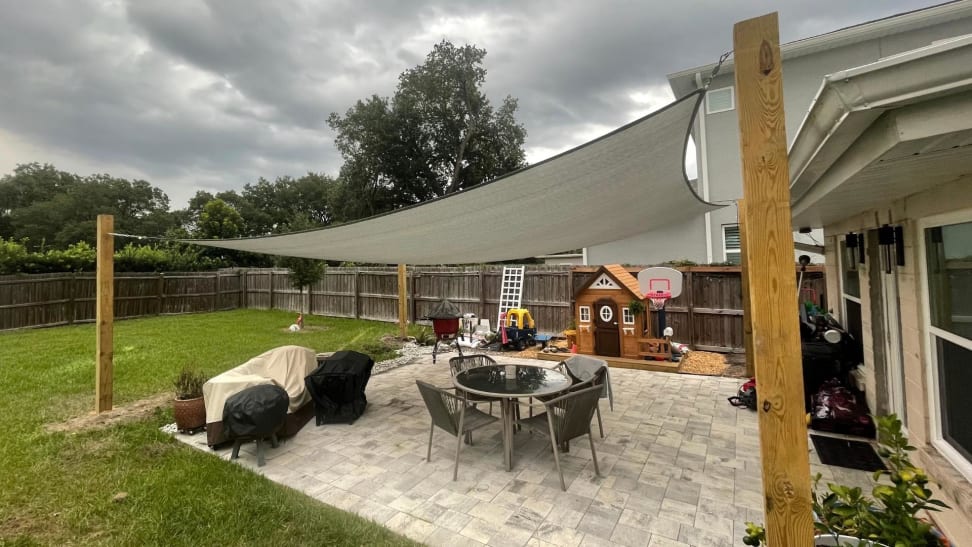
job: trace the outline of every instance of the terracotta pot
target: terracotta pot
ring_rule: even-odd
[[[174,399],[173,404],[174,415],[178,430],[183,432],[196,430],[205,426],[206,420],[206,410],[203,396],[186,400]]]

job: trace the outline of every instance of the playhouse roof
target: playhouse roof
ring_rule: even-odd
[[[554,253],[619,240],[690,218],[722,206],[703,201],[692,189],[684,173],[685,150],[693,120],[703,95],[698,91],[606,135],[541,162],[455,194],[360,221],[320,229],[262,237],[215,240],[185,240],[196,244],[276,255],[382,264],[454,264],[495,262]]]
[[[643,299],[644,296],[640,289],[637,279],[622,266],[618,264],[603,265],[597,270],[594,273],[588,280],[575,294],[579,294],[584,291],[590,288],[602,274],[606,274],[618,284],[629,292],[634,298]]]

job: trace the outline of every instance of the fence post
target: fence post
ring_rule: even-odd
[[[572,265],[567,272],[567,285],[566,290],[567,294],[565,299],[569,305],[567,316],[567,321],[565,325],[565,329],[570,328],[570,326],[574,320],[574,312],[575,308],[574,291],[573,269]]]
[[[76,284],[76,273],[72,272],[68,281],[68,294],[67,317],[68,324],[73,324],[75,319],[75,308],[76,304],[75,300]]]
[[[353,299],[353,314],[355,319],[359,319],[359,271],[357,267],[354,267],[354,275],[352,279]]]
[[[477,314],[477,317],[480,318],[484,317],[485,313],[485,265],[481,264],[479,267],[479,306]]]
[[[689,342],[693,346],[699,342],[695,339],[694,316],[694,272],[690,269],[685,276],[686,286],[683,290],[683,295],[688,295],[685,300],[687,312],[687,326]]]
[[[415,292],[416,288],[416,272],[413,266],[413,270],[409,274],[409,297],[410,301],[409,306],[409,319],[413,326],[416,322],[416,296]]]
[[[271,269],[269,273],[269,308],[270,310],[274,309],[274,271]]]
[[[157,315],[162,315],[164,308],[164,292],[165,288],[164,273],[160,271],[158,278],[157,288],[158,311]]]
[[[247,282],[247,270],[239,270],[238,274],[240,278],[239,281],[239,288],[240,286],[239,295],[238,308],[248,309]]]
[[[220,274],[217,270],[215,273],[215,293],[212,307],[212,311],[216,311],[220,309],[221,292],[220,281]]]

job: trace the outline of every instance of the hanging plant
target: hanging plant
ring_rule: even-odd
[[[633,316],[638,316],[644,313],[646,308],[643,300],[633,299],[629,302],[628,307],[631,312]]]

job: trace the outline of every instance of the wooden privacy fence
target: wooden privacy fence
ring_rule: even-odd
[[[242,300],[240,274],[235,272],[192,272],[188,273],[115,273],[115,318],[123,318],[226,310],[239,308]],[[66,274],[45,274],[0,278],[0,330],[44,326],[52,326],[95,321],[96,283],[94,273]]]
[[[292,287],[287,270],[261,269],[196,273],[116,274],[115,316],[120,318],[226,310],[240,308],[288,310],[316,315],[398,322],[398,295],[397,270],[393,267],[328,267],[323,278],[303,293]],[[685,276],[683,294],[667,304],[667,322],[675,331],[675,340],[703,350],[743,352],[743,333],[740,267],[698,267],[681,268]],[[95,281],[93,273],[33,275],[0,279],[0,330],[94,321],[95,312]],[[462,267],[419,267],[407,269],[408,315],[411,322],[420,321],[441,298],[448,298],[464,312],[489,320],[494,329],[498,310],[502,265]],[[591,267],[547,266],[526,266],[522,305],[530,310],[540,332],[555,333],[569,327],[573,320],[573,295],[598,269]],[[826,303],[823,267],[809,267],[804,277],[804,298]],[[653,313],[653,324],[657,324],[657,314]],[[635,274],[640,268],[629,268]]]

